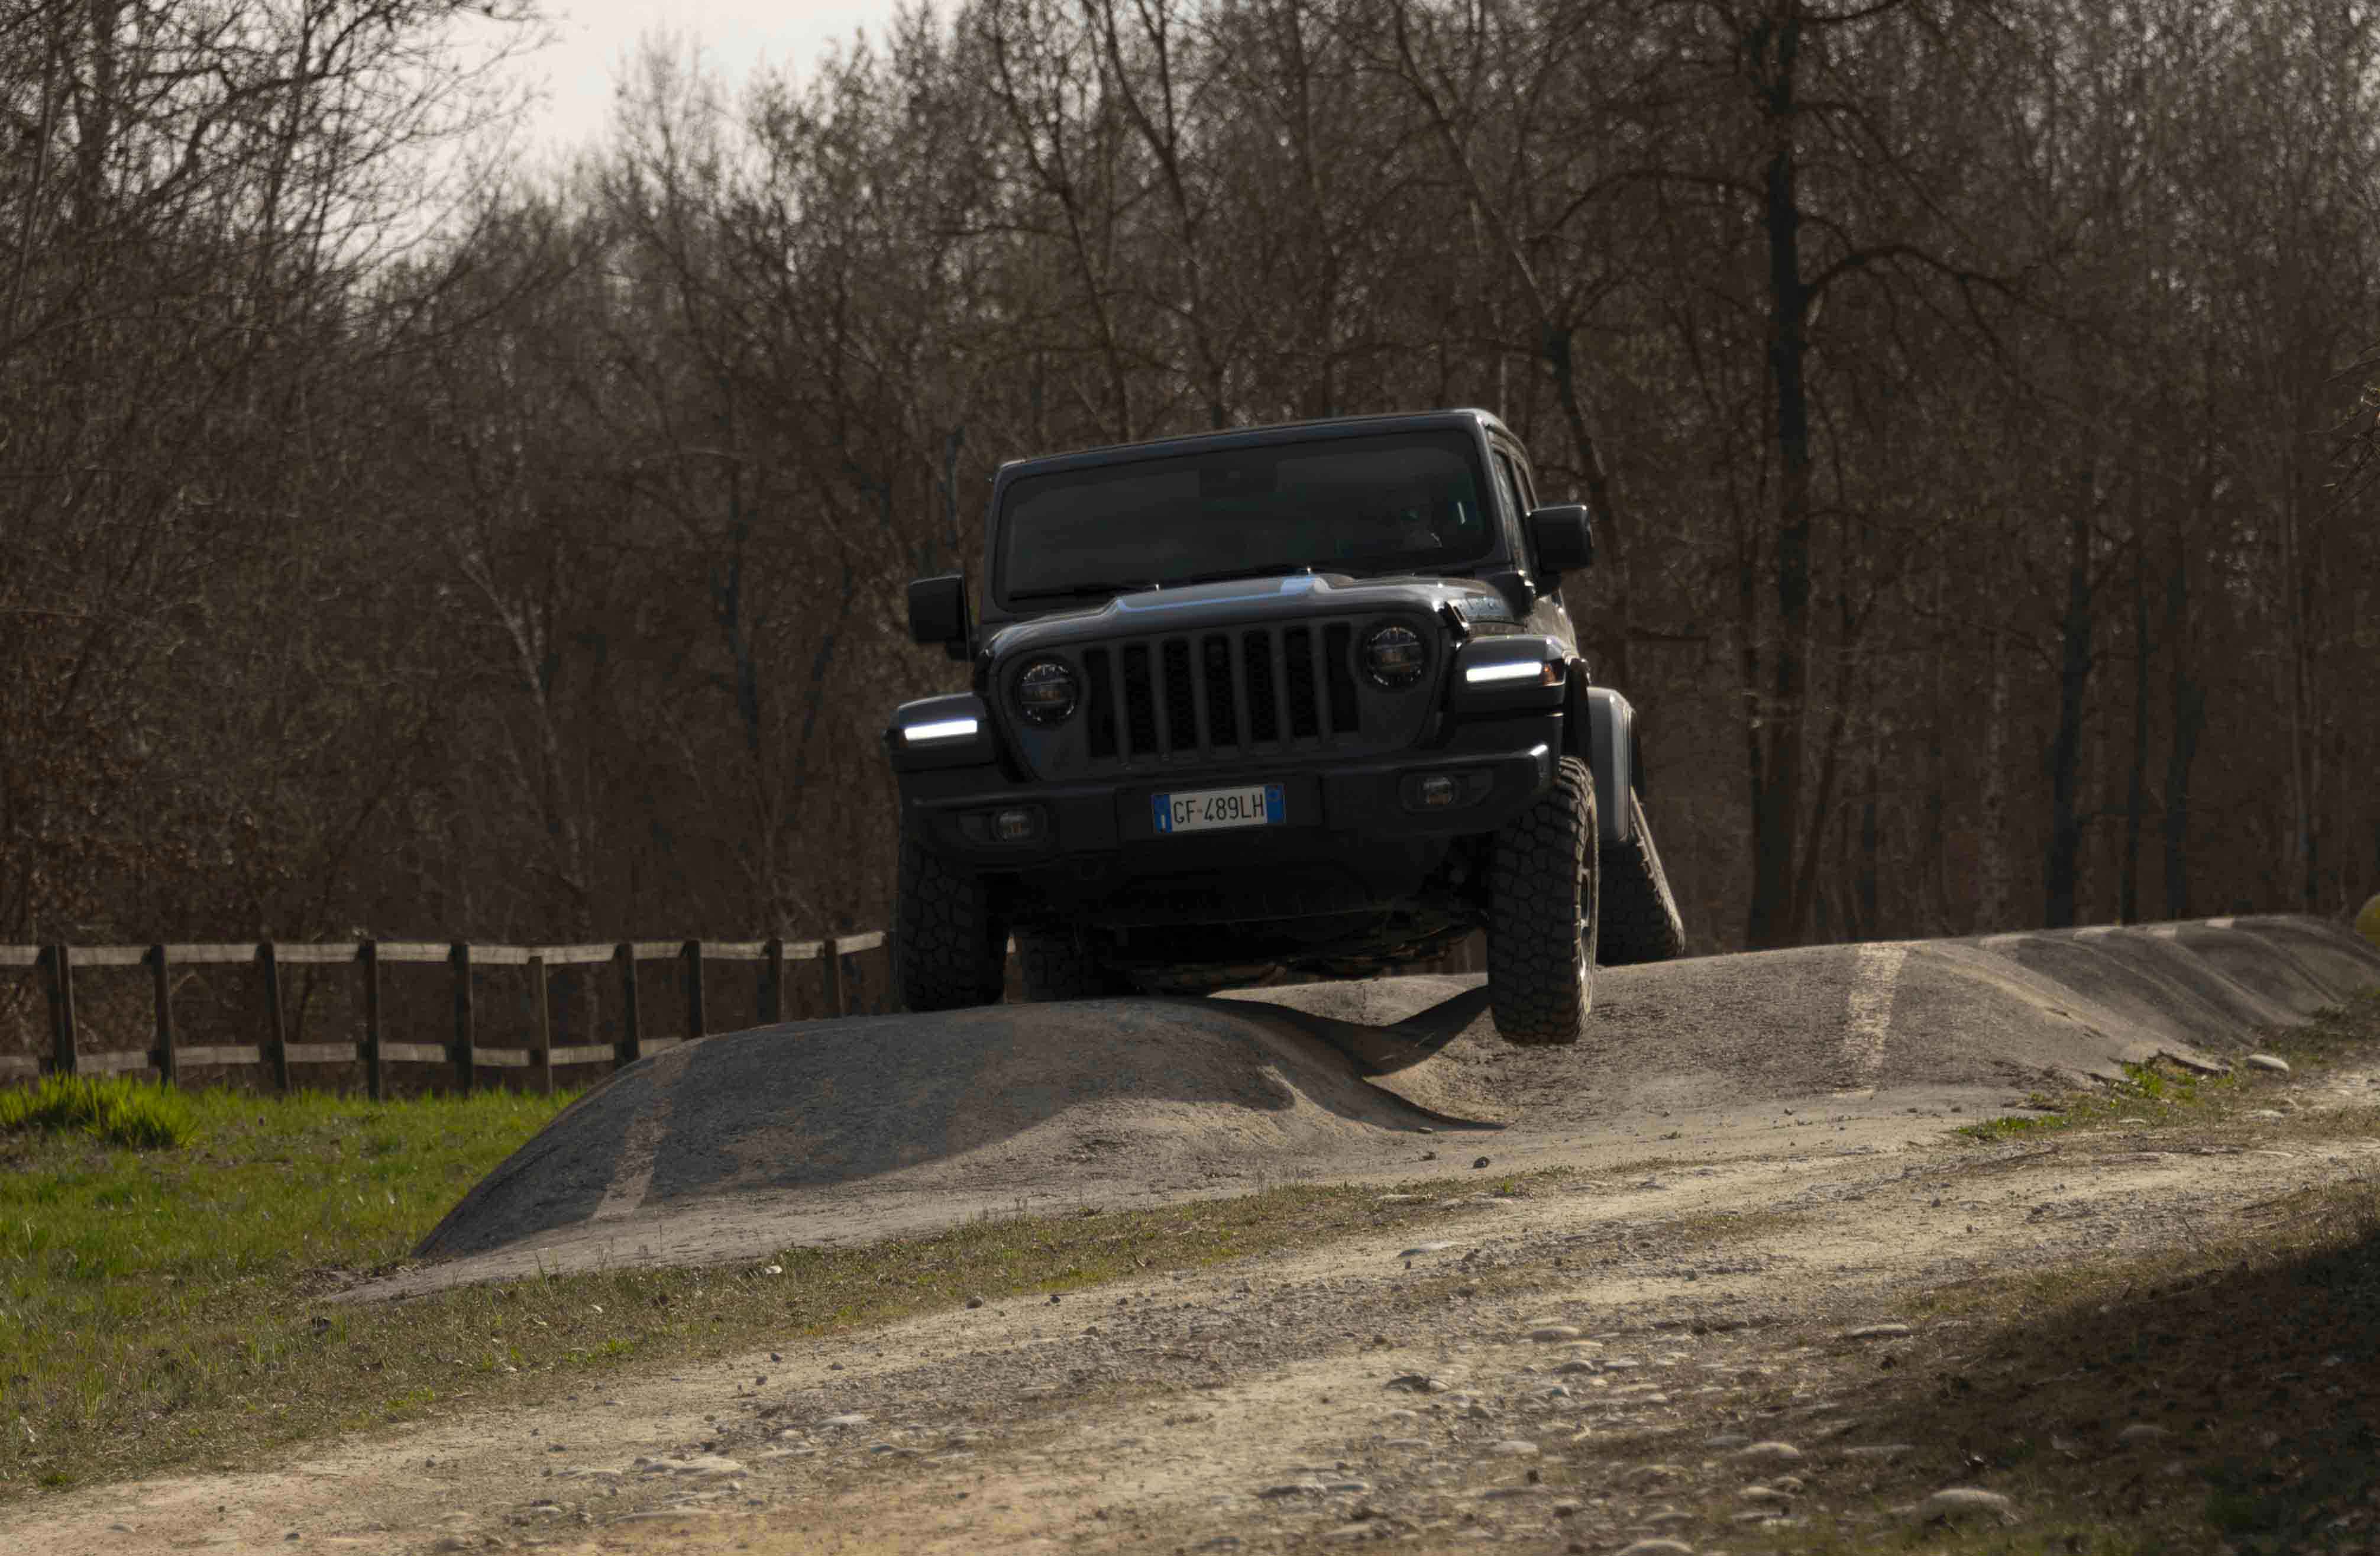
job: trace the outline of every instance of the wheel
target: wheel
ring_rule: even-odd
[[[901,843],[893,942],[897,986],[905,1007],[915,1013],[999,1003],[1003,992],[1007,926],[994,892],[981,878],[951,867],[929,850],[905,825]]]
[[[1061,930],[1026,930],[1017,935],[1018,954],[1026,1000],[1036,1003],[1062,1002],[1130,993],[1135,991],[1129,979],[1101,961],[1087,938]]]
[[[1599,921],[1597,928],[1597,961],[1605,966],[1671,960],[1683,953],[1683,926],[1637,792],[1632,787],[1627,798],[1632,819],[1632,841],[1600,850]]]
[[[1571,1044],[1580,1040],[1590,1010],[1597,930],[1597,824],[1592,782],[1583,761],[1562,758],[1553,784],[1528,809],[1494,834],[1489,879],[1488,985],[1496,1027],[1506,1041],[1519,1045]]]

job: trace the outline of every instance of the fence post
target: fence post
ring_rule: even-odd
[[[638,1006],[638,987],[635,946],[633,942],[620,942],[615,953],[622,977],[623,999],[620,1038],[615,1041],[614,1068],[625,1067],[641,1058],[640,1024]]]
[[[535,1027],[535,1047],[531,1054],[532,1077],[540,1094],[551,1096],[553,1085],[551,1028],[546,963],[541,955],[531,955],[528,963],[531,996],[534,1002]]]
[[[686,966],[687,1009],[688,1040],[698,1040],[706,1036],[704,1001],[704,969],[702,943],[698,939],[686,942],[682,952]]]
[[[358,957],[362,980],[365,1028],[362,1055],[368,1098],[374,1102],[384,1100],[384,1087],[380,979],[376,941],[367,939],[359,943]]]
[[[262,973],[262,995],[265,1016],[265,1054],[276,1092],[285,1095],[290,1091],[290,1076],[277,957],[273,942],[268,939],[258,946],[257,958]]]
[[[69,946],[62,942],[46,948],[45,959],[50,971],[49,989],[52,1008],[54,1042],[51,1073],[71,1076],[79,1071],[70,953]]]
[[[155,1047],[151,1056],[152,1064],[158,1070],[161,1085],[178,1086],[178,1064],[171,1002],[171,982],[166,946],[162,942],[151,945],[146,956],[152,972],[155,1015]]]
[[[823,938],[821,944],[821,985],[824,1014],[829,1019],[844,1015],[842,971],[840,962],[839,941],[830,934]]]
[[[766,954],[758,1002],[759,1022],[763,1025],[773,1025],[783,1021],[784,947],[783,938],[773,937],[766,942]]]
[[[450,956],[455,968],[455,1035],[452,1056],[461,1094],[469,1095],[475,1086],[476,1056],[473,1024],[470,947],[468,942],[452,942]]]

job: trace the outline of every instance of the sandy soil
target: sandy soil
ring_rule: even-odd
[[[1894,1052],[1896,997],[1861,993],[1857,965],[1810,1026],[1769,1028],[1803,1084],[1785,1093],[1733,1078],[1699,1062],[1642,1066],[1592,1101],[1492,1050],[1452,1060],[1508,1080],[1456,1079],[1521,1103],[1525,1123],[1493,1137],[1481,1192],[1444,1196],[1435,1225],[1180,1276],[1121,1283],[1056,1300],[949,1311],[868,1334],[612,1383],[604,1394],[349,1437],[271,1471],[85,1489],[0,1511],[0,1548],[27,1556],[180,1550],[924,1551],[1290,1549],[1381,1540],[1425,1551],[1507,1538],[1526,1549],[1609,1550],[1664,1537],[1703,1552],[1741,1546],[1746,1530],[1668,1503],[1696,1478],[1842,1481],[1878,1454],[1924,1449],[1867,1440],[1859,1398],[1818,1351],[1897,1318],[1910,1293],[1979,1273],[2107,1259],[2173,1246],[2298,1188],[2375,1173],[2380,1062],[2287,1088],[2245,1141],[2212,1146],[2185,1127],[2114,1129],[1982,1148],[1948,1132],[2015,1101],[2007,1052],[1940,1044],[1930,1065]],[[1397,1117],[1330,1177],[1386,1181],[1466,1171],[1475,1142],[1425,1163],[1448,1139]],[[1502,1171],[1560,1161],[1575,1172],[1524,1199],[1485,1192]],[[1634,1464],[1626,1445],[1657,1429],[1706,1444],[1690,1463]],[[1949,968],[1986,954],[1955,947],[1905,954]],[[2208,1024],[2198,1034],[2210,1053],[2241,1033]]]

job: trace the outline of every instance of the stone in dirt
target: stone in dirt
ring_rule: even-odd
[[[1664,1538],[1656,1538],[1633,1542],[1619,1550],[1615,1556],[1694,1556],[1693,1548],[1682,1541]]]
[[[1790,1463],[1800,1461],[1803,1456],[1797,1446],[1779,1441],[1769,1441],[1752,1443],[1730,1453],[1730,1458],[1738,1464]]]
[[[2276,1073],[2289,1073],[2291,1068],[2287,1061],[2276,1055],[2259,1052],[2248,1055],[2244,1062],[2251,1067]]]
[[[1845,1331],[1843,1338],[1850,1340],[1866,1340],[1907,1337],[1913,1332],[1912,1327],[1905,1323],[1894,1321],[1863,1326]]]
[[[2135,1446],[2160,1442],[2170,1435],[2168,1428],[2150,1423],[2135,1423],[2124,1428],[2118,1435],[2118,1441],[2123,1444]]]
[[[1517,1457],[1534,1457],[1539,1453],[1538,1445],[1532,1441],[1518,1440],[1504,1440],[1494,1444],[1490,1452],[1498,1456]]]
[[[682,1477],[738,1477],[747,1474],[747,1466],[735,1459],[710,1454],[698,1454],[681,1460],[652,1461],[643,1467],[643,1473],[650,1475],[667,1475]]]
[[[1937,1491],[1912,1509],[1913,1515],[1919,1521],[1940,1520],[1948,1522],[1980,1516],[1997,1517],[2004,1522],[2014,1523],[2015,1517],[2010,1499],[2002,1494],[1973,1488],[1950,1488]]]
[[[1448,1385],[1436,1379],[1420,1373],[1407,1373],[1391,1378],[1385,1385],[1388,1389],[1417,1393],[1429,1393],[1444,1392]]]
[[[1578,1340],[1581,1336],[1581,1331],[1573,1326],[1555,1324],[1537,1327],[1530,1331],[1528,1337],[1533,1343],[1550,1343]]]

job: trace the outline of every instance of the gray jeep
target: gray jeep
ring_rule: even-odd
[[[1494,1021],[1514,1044],[1573,1043],[1583,1034],[1595,965],[1676,956],[1683,931],[1644,815],[1630,704],[1591,682],[1558,586],[1593,560],[1588,511],[1575,504],[1536,505],[1525,450],[1491,414],[1454,409],[1236,430],[1009,463],[994,478],[980,619],[972,619],[964,575],[920,579],[908,589],[912,636],[973,666],[971,691],[904,703],[885,735],[902,808],[894,954],[900,994],[912,1011],[997,1003],[1012,933],[1030,999],[1056,1000],[1251,982],[1282,968],[1333,977],[1368,975],[1428,958],[1474,930],[1486,930]]]

